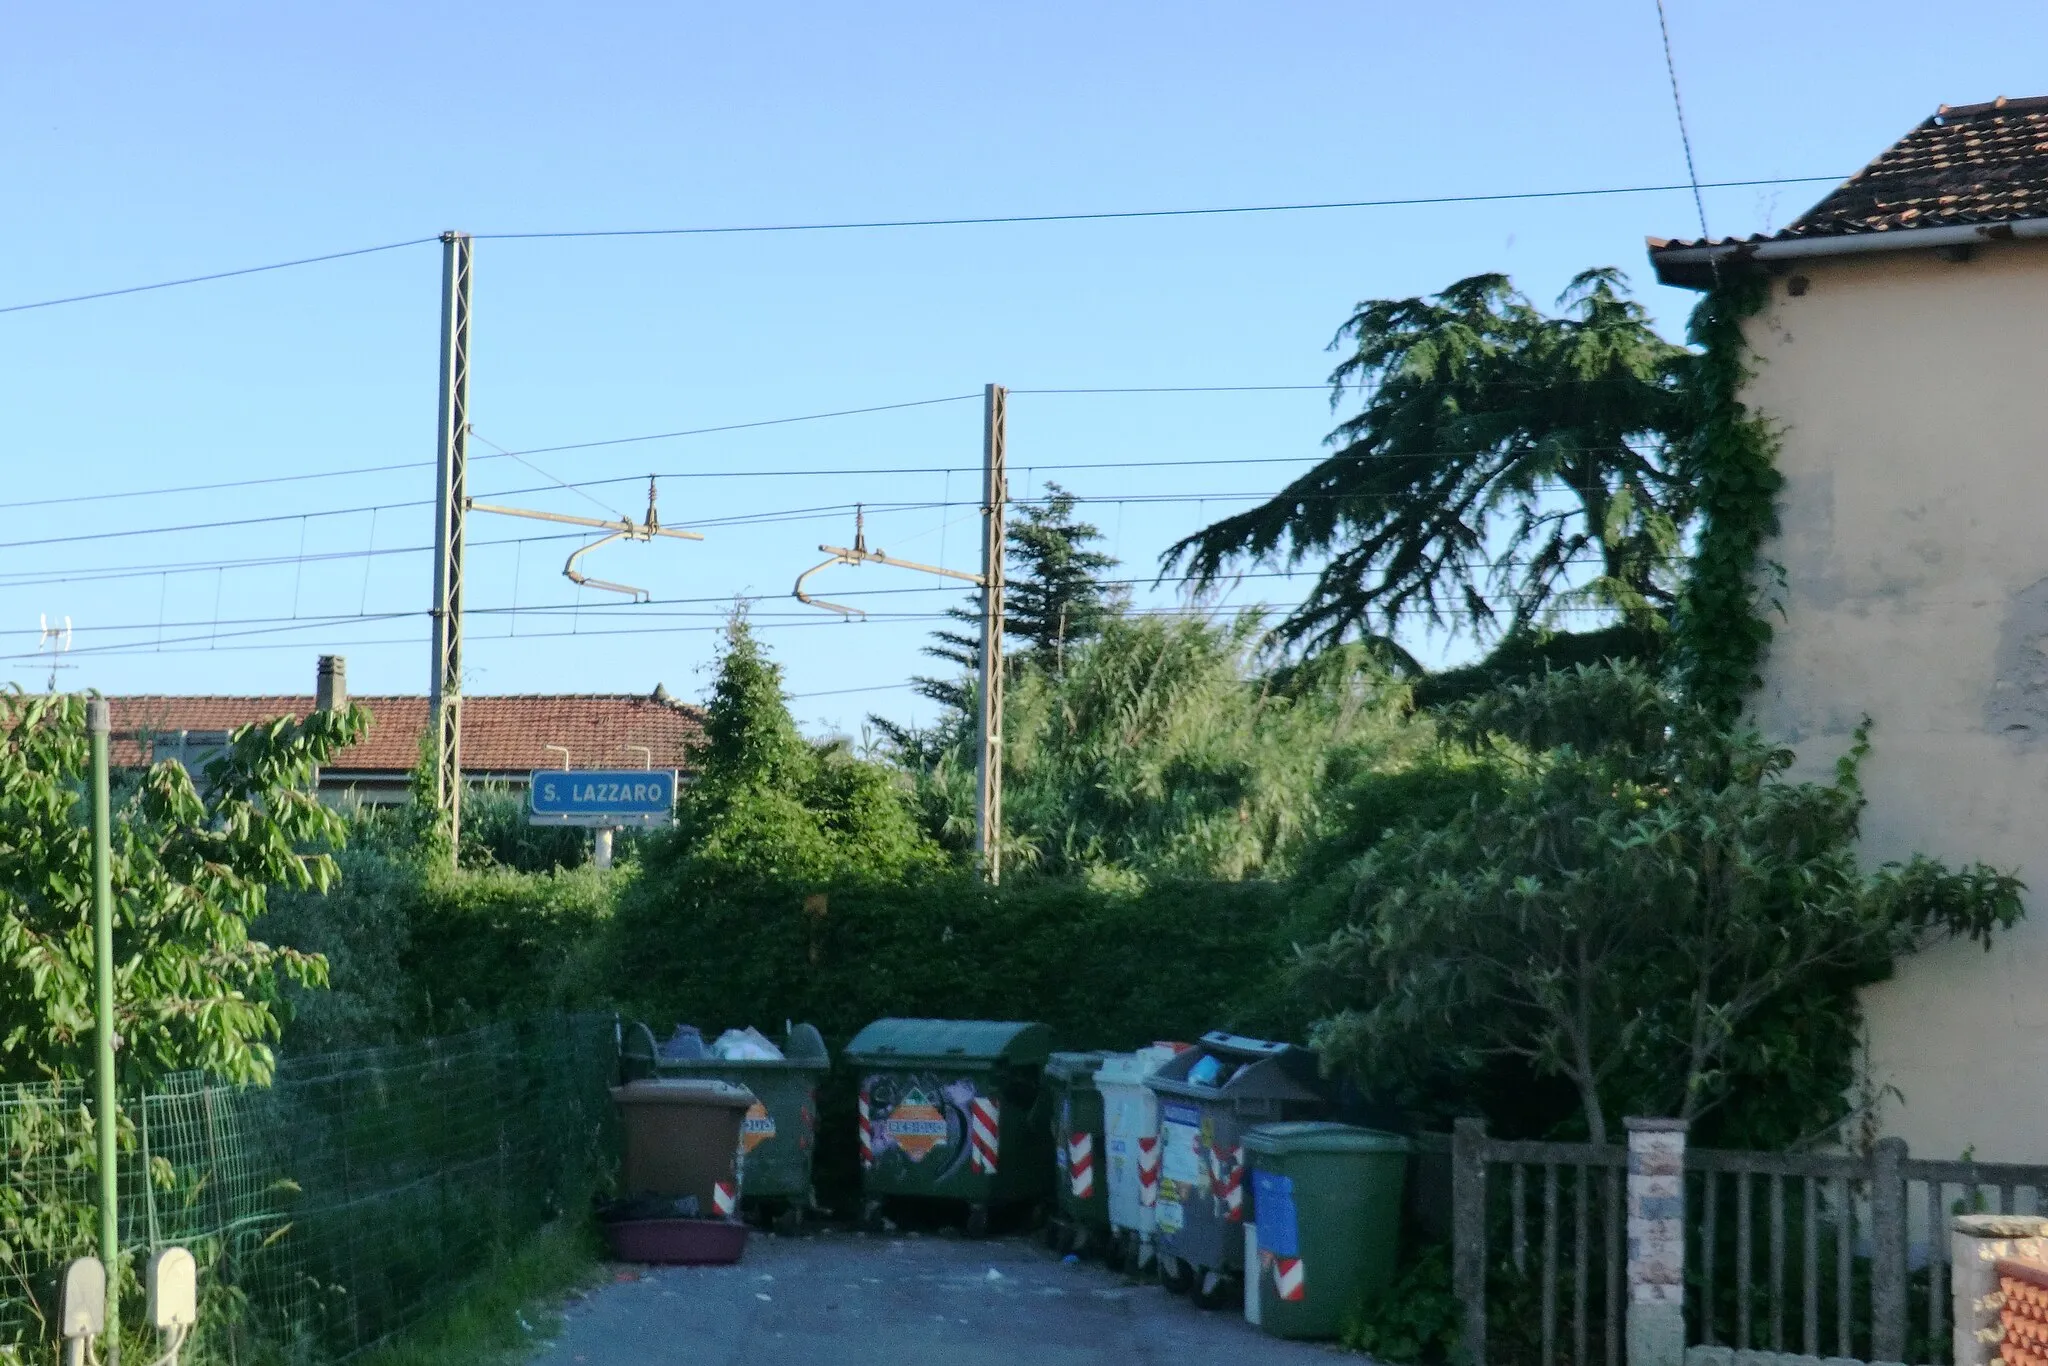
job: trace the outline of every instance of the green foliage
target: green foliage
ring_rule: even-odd
[[[436,1314],[362,1357],[363,1366],[491,1366],[528,1360],[537,1342],[551,1338],[560,1328],[562,1299],[594,1284],[602,1271],[600,1243],[588,1219],[560,1219],[496,1258],[473,1282],[455,1293]]]
[[[561,1006],[597,1005],[607,999],[606,938],[614,895],[631,868],[602,872],[588,865],[531,874],[496,866],[455,870],[376,844],[374,835],[337,855],[342,876],[326,893],[304,892],[281,895],[258,928],[276,941],[322,955],[330,966],[326,990],[289,992],[295,1015],[286,1037],[296,1052],[323,1051],[406,1040]],[[380,814],[369,818],[374,826],[389,820]]]
[[[1770,423],[1741,404],[1738,393],[1751,372],[1742,324],[1769,300],[1769,283],[1765,277],[1744,274],[1722,282],[1702,298],[1690,320],[1689,336],[1701,348],[1692,389],[1695,414],[1682,468],[1697,492],[1701,520],[1697,547],[1677,611],[1680,666],[1690,695],[1713,717],[1724,724],[1732,723],[1749,691],[1760,683],[1759,668],[1773,631],[1760,610],[1759,557],[1764,542],[1778,530],[1775,499],[1784,481],[1775,464],[1777,440]]]
[[[1853,1032],[1855,987],[1934,936],[1963,935],[1982,941],[2021,914],[2019,881],[1981,866],[1952,872],[1922,858],[1865,874],[1856,867],[1859,742],[1830,784],[1785,781],[1792,755],[1746,733],[1729,731],[1653,677],[1628,667],[1586,668],[1487,695],[1465,706],[1452,723],[1462,739],[1502,765],[1499,793],[1438,825],[1407,827],[1385,838],[1357,864],[1349,924],[1303,955],[1297,981],[1331,1011],[1315,1032],[1328,1060],[1368,1078],[1412,1078],[1447,1061],[1475,1076],[1490,1060],[1507,1059],[1575,1088],[1588,1136],[1605,1142],[1615,1112],[1707,1116],[1741,1085],[1763,1082],[1811,1108],[1817,1097],[1790,1084],[1801,1030],[1834,1020]],[[1837,1028],[1807,1065],[1844,1057],[1845,1030]],[[1817,1102],[1838,1107],[1843,1076]]]
[[[326,966],[318,957],[268,945],[248,935],[272,887],[325,888],[336,872],[328,854],[303,852],[339,842],[343,821],[309,791],[315,767],[360,735],[365,717],[355,709],[242,727],[204,771],[200,786],[175,762],[159,763],[142,775],[114,812],[111,871],[115,897],[116,1013],[124,1078],[133,1084],[177,1070],[198,1069],[232,1081],[261,1080],[270,1071],[282,984],[321,982]],[[89,743],[83,698],[0,695],[0,1080],[77,1076],[90,1068],[93,1055],[92,839],[88,826]]]
[[[1255,652],[1263,624],[1251,616],[1224,623],[1193,615],[1110,618],[1097,639],[1068,653],[1064,670],[1055,673],[1044,658],[1029,659],[1010,682],[1005,699],[1005,865],[1053,877],[1112,870],[1146,876],[1240,878],[1280,873],[1319,829],[1323,802],[1334,787],[1361,773],[1392,769],[1427,745],[1427,727],[1406,719],[1405,692],[1364,649],[1337,650],[1273,675],[1259,672]],[[950,848],[965,849],[972,840],[975,784],[974,730],[964,720],[929,738],[928,749],[896,751],[915,776],[919,806],[928,827]]]
[[[1629,620],[1599,629],[1577,632],[1552,631],[1535,627],[1512,630],[1480,661],[1419,676],[1413,682],[1414,703],[1419,707],[1433,709],[1464,701],[1507,685],[1526,682],[1547,673],[1611,661],[1632,662],[1653,666],[1661,659],[1669,634],[1661,621],[1651,624]]]
[[[1682,392],[1693,358],[1658,336],[1617,270],[1579,274],[1560,299],[1562,316],[1545,316],[1498,274],[1470,276],[1432,297],[1362,302],[1331,345],[1349,352],[1331,376],[1334,405],[1356,388],[1364,408],[1329,435],[1335,453],[1260,507],[1225,519],[1176,543],[1164,556],[1166,566],[1184,565],[1197,586],[1216,584],[1244,562],[1323,563],[1308,599],[1279,625],[1280,636],[1313,649],[1394,628],[1413,616],[1438,626],[1463,619],[1472,630],[1528,628],[1570,598],[1603,603],[1647,624],[1670,602],[1679,535],[1691,515],[1691,493],[1672,452],[1689,419]]]
[[[1439,1366],[1453,1358],[1462,1335],[1463,1304],[1453,1293],[1450,1246],[1435,1242],[1406,1258],[1399,1274],[1390,1284],[1363,1287],[1357,1309],[1348,1316],[1341,1333],[1342,1344],[1384,1362],[1414,1363],[1418,1366]]]
[[[1106,623],[1123,609],[1129,592],[1103,583],[1100,576],[1119,563],[1113,557],[1091,548],[1102,536],[1094,525],[1074,520],[1075,496],[1048,480],[1044,502],[1012,504],[1013,517],[1006,525],[1005,662],[1013,672],[1027,656],[1055,675],[1063,668],[1066,651],[1099,635]],[[964,628],[934,631],[934,643],[923,652],[970,672],[978,669],[980,601],[978,592],[969,607],[950,607],[945,614]],[[915,683],[920,694],[964,714],[974,706],[971,683],[919,677]],[[880,717],[870,721],[899,747],[910,742],[909,733]]]

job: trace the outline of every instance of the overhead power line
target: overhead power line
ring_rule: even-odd
[[[0,307],[0,314],[20,312],[128,295],[287,269],[331,261],[391,251],[437,241],[436,237],[429,236],[390,243],[298,258],[285,261],[221,271]]]
[[[478,240],[528,240],[774,234],[1231,216],[1569,199],[1713,189],[1838,182],[1845,177],[1833,175],[1763,178],[1700,183],[1621,186],[1574,189],[1177,208],[757,224],[482,233],[470,234]],[[2,315],[179,287],[425,245],[440,240],[437,235],[183,277],[1,306]]]
[[[794,233],[1102,221],[1269,214],[1564,199],[1686,191],[1695,187],[1687,183],[1329,201],[1308,201],[1204,207],[992,215],[986,216],[623,229],[605,229],[475,233],[478,240],[540,240]],[[1819,182],[1838,183],[1843,176],[1801,176],[1711,182],[1697,188],[1737,188]]]

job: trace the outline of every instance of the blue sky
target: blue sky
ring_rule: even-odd
[[[6,196],[0,199],[0,305],[431,235],[1048,213],[1674,184],[1685,177],[1652,3],[1083,5],[109,5],[23,8],[0,55]],[[1687,193],[1224,217],[741,236],[485,241],[477,245],[474,420],[482,439],[516,450],[971,394],[991,380],[1022,389],[1317,385],[1332,365],[1323,345],[1357,299],[1428,291],[1477,270],[1503,269],[1544,300],[1585,265],[1621,264],[1674,335],[1689,298],[1648,284],[1641,239],[1697,230]],[[318,652],[344,652],[358,692],[424,690],[434,412],[437,245],[0,318],[0,656],[33,654],[39,616],[76,626],[61,687],[188,692],[308,691]],[[875,619],[841,625],[776,596],[852,524],[846,503],[921,504],[870,518],[870,541],[898,555],[972,567],[980,417],[975,401],[593,449],[477,464],[473,495],[607,478],[594,497],[635,514],[654,471],[668,523],[793,514],[706,529],[709,540],[601,551],[588,568],[668,600],[635,609],[563,581],[561,540],[489,547],[547,529],[478,516],[472,523],[470,691],[702,691],[723,604],[747,594],[809,728],[856,730],[864,713],[929,717],[901,684],[949,590],[890,570],[843,571],[838,589],[936,589],[878,596]],[[1940,24],[1921,5],[1797,6],[1670,0],[1674,42],[1701,177],[1722,180],[1849,173],[1941,103],[2041,93],[2048,7],[2006,5]],[[1211,394],[1017,395],[1010,414],[1013,492],[1064,482],[1137,576],[1174,537],[1270,491],[1316,456],[1331,419],[1323,393],[1283,390]],[[1707,192],[1716,234],[1782,226],[1826,188],[1808,185]],[[94,502],[38,501],[393,464],[378,474]],[[521,493],[529,506],[595,512],[582,496]],[[1247,582],[1235,599],[1285,601],[1287,580]],[[13,657],[0,676],[41,688],[47,667]],[[765,475],[904,467],[957,473]],[[137,530],[256,518],[269,521],[146,535]]]

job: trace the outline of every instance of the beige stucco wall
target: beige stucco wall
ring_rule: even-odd
[[[1807,292],[1794,298],[1789,275],[1774,281],[1771,303],[1747,330],[1759,363],[1746,397],[1782,426],[1782,533],[1766,553],[1783,567],[1782,610],[1754,709],[1761,726],[1796,747],[1804,773],[1831,765],[1862,715],[1876,722],[1867,770],[1866,853],[1877,860],[1916,852],[2016,869],[2035,888],[2028,920],[1990,949],[1948,943],[1910,959],[1866,996],[1874,1076],[1904,1093],[1884,1106],[1883,1122],[1918,1154],[2048,1162],[2048,243],[1987,247],[1965,262],[1917,251],[1799,263]]]

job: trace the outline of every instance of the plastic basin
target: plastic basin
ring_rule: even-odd
[[[614,1260],[641,1263],[700,1265],[736,1263],[742,1258],[749,1232],[745,1225],[729,1221],[673,1218],[609,1222],[601,1226]]]

